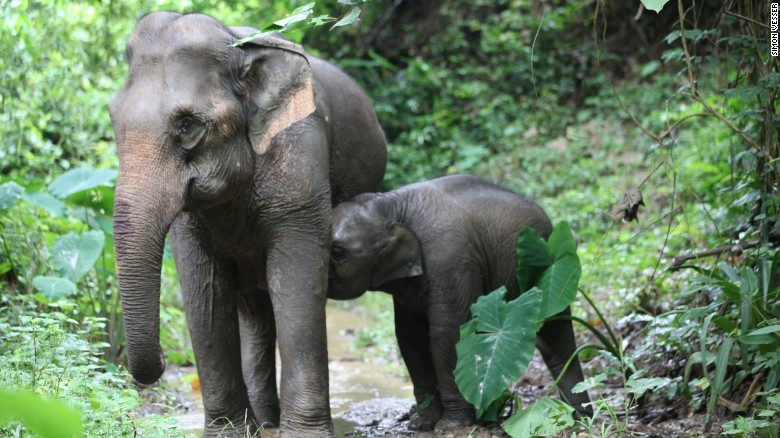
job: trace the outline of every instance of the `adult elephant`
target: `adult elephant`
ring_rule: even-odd
[[[240,434],[259,425],[277,425],[295,435],[332,435],[328,390],[325,303],[332,206],[356,193],[380,189],[386,165],[386,141],[367,96],[351,78],[329,63],[305,53],[299,45],[272,36],[238,47],[230,45],[254,29],[228,27],[206,15],[154,12],[142,18],[127,42],[128,79],[109,107],[115,131],[119,160],[114,219],[117,267],[126,334],[129,368],[136,381],[148,385],[158,380],[165,367],[159,340],[159,298],[161,262],[165,237],[169,232],[203,393],[206,437],[225,433],[228,426]],[[280,397],[276,389],[274,348],[278,340],[282,365]]]

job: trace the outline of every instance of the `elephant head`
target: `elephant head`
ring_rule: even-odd
[[[245,28],[228,28],[207,15],[155,12],[142,17],[127,43],[128,76],[122,89],[108,106],[114,128],[119,159],[114,221],[118,277],[124,318],[130,372],[139,383],[156,382],[165,368],[159,341],[160,271],[165,237],[174,219],[183,211],[201,211],[227,204],[248,190],[253,182],[255,162],[267,149],[276,134],[315,111],[313,81],[307,58],[300,46],[279,38],[271,37],[236,48],[229,45],[250,31]]]
[[[368,290],[377,290],[383,285],[393,280],[418,276],[423,274],[422,252],[418,238],[412,230],[405,225],[391,219],[379,209],[353,202],[345,202],[335,208],[333,214],[333,226],[328,297],[341,300],[353,299],[362,295]],[[371,195],[360,195],[364,198]]]

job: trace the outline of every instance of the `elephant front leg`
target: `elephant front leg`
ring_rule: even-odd
[[[281,414],[280,423],[281,431],[296,436],[333,436],[333,430],[328,397],[328,370],[325,314],[327,270],[327,248],[324,234],[317,236],[281,236],[269,251],[267,266],[267,277],[275,316],[279,349],[282,366],[280,395],[281,401]]]
[[[457,362],[456,345],[460,338],[459,329],[462,323],[466,322],[465,312],[458,303],[448,304],[431,305],[429,309],[430,333],[431,348],[443,407],[443,414],[435,429],[441,431],[450,430],[465,426],[474,424],[476,421],[475,408],[464,399],[457,387],[454,377],[454,370]],[[453,288],[453,293],[458,294],[457,289]]]
[[[237,293],[232,265],[225,260],[218,259],[204,251],[197,242],[180,230],[175,230],[172,241],[172,247],[179,274],[188,326],[196,359],[197,370],[200,379],[205,413],[205,424],[203,436],[246,436],[254,434],[257,428],[248,398],[242,374],[236,297]]]
[[[242,367],[250,401],[256,419],[262,428],[271,428],[278,427],[280,414],[279,401],[276,382],[276,329],[271,301],[267,291],[256,289],[242,295],[243,299],[239,307],[239,324],[241,339],[241,347]]]
[[[442,416],[441,399],[437,389],[436,373],[430,348],[428,325],[424,317],[418,315],[394,299],[394,309],[395,331],[400,351],[412,381],[416,403],[410,414],[408,429],[416,431],[431,431]]]

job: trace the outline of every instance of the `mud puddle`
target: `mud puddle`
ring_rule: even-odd
[[[330,403],[337,436],[382,436],[388,434],[395,436],[405,434],[405,422],[409,410],[413,402],[411,381],[392,371],[400,365],[386,363],[380,358],[354,349],[354,333],[369,323],[359,309],[349,310],[337,305],[329,305],[327,310],[330,392]],[[167,370],[164,377],[164,386],[171,389],[169,394],[177,406],[173,417],[177,420],[180,431],[196,436],[201,436],[204,418],[202,398],[195,377],[195,367],[180,367]],[[273,431],[264,432],[260,436],[276,436]],[[277,355],[277,380],[281,366]]]

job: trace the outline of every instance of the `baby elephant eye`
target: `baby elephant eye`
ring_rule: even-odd
[[[344,250],[343,248],[338,246],[334,246],[331,250],[330,257],[334,262],[342,262],[346,259],[346,255]]]

